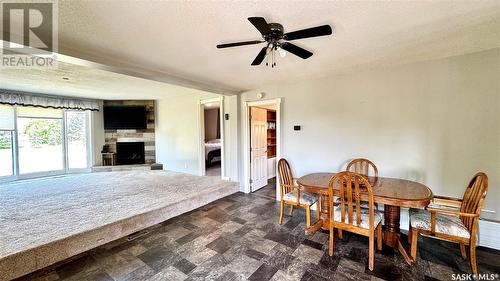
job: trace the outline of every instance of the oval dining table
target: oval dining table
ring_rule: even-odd
[[[414,261],[401,243],[400,228],[400,208],[424,208],[429,204],[433,197],[432,191],[426,186],[420,183],[404,179],[377,177],[367,177],[373,189],[374,202],[380,204],[384,204],[384,211],[383,240],[385,245],[397,249],[403,256],[409,265]],[[321,228],[327,230],[329,222],[328,185],[330,179],[336,173],[314,173],[303,176],[297,179],[297,183],[306,191],[315,193],[321,196],[321,206],[320,219],[313,225],[306,230],[308,234],[312,234]],[[339,191],[337,188],[334,193]]]

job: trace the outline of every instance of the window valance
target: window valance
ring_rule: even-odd
[[[54,96],[36,94],[0,89],[0,104],[14,105],[23,106],[30,106],[46,108],[66,109],[98,111],[99,109],[99,105],[98,101],[94,100],[74,98]]]

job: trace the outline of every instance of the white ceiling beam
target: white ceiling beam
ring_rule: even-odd
[[[100,63],[60,53],[48,53],[46,54],[39,54],[33,56],[47,56],[47,54],[52,54],[55,58],[56,61],[72,64],[89,68],[101,70],[129,76],[163,83],[189,88],[225,95],[234,95],[240,93],[237,91],[214,86],[203,82],[187,79],[157,71],[145,69],[140,67],[131,67],[120,65],[121,66]],[[10,46],[16,46],[20,47],[23,45],[2,40],[0,40],[0,48],[2,50],[4,45],[10,44]],[[16,52],[33,55],[28,51],[24,51],[21,49]],[[38,50],[41,52],[46,52],[42,50]]]

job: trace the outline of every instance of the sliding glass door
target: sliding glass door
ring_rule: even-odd
[[[75,170],[84,169],[88,167],[89,156],[88,153],[88,116],[87,112],[77,111],[67,111],[65,115],[66,125],[66,133],[67,155],[67,168],[70,170]]]
[[[88,169],[90,160],[89,129],[89,115],[87,111],[75,111],[29,107],[0,106],[0,160],[0,179],[11,178],[25,178],[82,171]]]
[[[63,128],[63,113],[61,110],[49,109],[43,109],[27,107],[19,107],[17,111],[17,126],[19,165],[19,175],[47,172],[60,173],[64,171]]]
[[[64,171],[63,126],[62,111],[53,109],[42,109],[26,107],[20,107],[17,112],[17,134],[19,153],[19,175],[47,172],[53,172],[55,173]]]

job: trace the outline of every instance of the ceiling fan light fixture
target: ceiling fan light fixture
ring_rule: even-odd
[[[285,33],[282,25],[278,23],[268,23],[263,17],[250,17],[248,19],[253,26],[260,32],[264,41],[255,40],[223,44],[217,45],[217,48],[224,48],[265,43],[268,45],[261,50],[251,64],[252,66],[260,65],[266,59],[266,65],[267,67],[270,63],[272,67],[276,66],[276,59],[279,52],[279,57],[284,58],[288,52],[301,58],[304,59],[311,57],[313,53],[294,44],[287,41],[323,36],[332,35],[332,29],[330,25],[323,25]]]
[[[280,47],[279,49],[278,47],[278,51],[281,58],[287,57],[286,56],[287,52]]]

